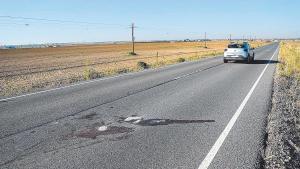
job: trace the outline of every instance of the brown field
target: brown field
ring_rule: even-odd
[[[131,44],[113,44],[91,45],[85,45],[71,46],[52,48],[18,49],[0,50],[0,96],[7,96],[16,95],[28,92],[70,84],[75,82],[123,73],[144,69],[136,63],[145,62],[150,67],[157,67],[187,60],[195,60],[216,55],[221,54],[229,41],[211,41],[206,43],[208,48],[204,48],[204,42],[173,42],[151,43],[136,43],[136,51],[137,55],[129,55],[131,48]],[[267,42],[256,41],[251,43],[253,47],[264,46]]]

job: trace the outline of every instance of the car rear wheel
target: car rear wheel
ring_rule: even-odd
[[[228,63],[228,60],[224,59],[223,58],[224,63]]]
[[[252,61],[252,57],[251,59],[250,55],[248,55],[247,62],[247,64],[250,64]]]

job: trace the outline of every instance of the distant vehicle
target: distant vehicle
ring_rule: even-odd
[[[7,49],[16,49],[16,47],[14,46],[6,46]]]
[[[224,58],[223,56],[224,63],[227,63],[229,61],[246,61],[248,64],[254,61],[254,58],[255,54],[253,48],[251,48],[249,43],[248,42],[245,42],[241,43],[232,43],[227,46],[229,47],[225,49],[224,54]]]

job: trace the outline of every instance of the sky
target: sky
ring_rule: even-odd
[[[57,43],[70,42],[93,42],[116,41],[127,41],[131,40],[131,32],[130,25],[134,22],[136,26],[135,33],[135,37],[137,41],[194,39],[204,38],[204,33],[207,32],[207,38],[212,39],[221,39],[228,38],[231,33],[233,38],[251,37],[262,38],[300,38],[300,14],[299,10],[300,4],[300,0],[253,0],[249,1],[245,0],[0,0],[0,45],[21,44]]]

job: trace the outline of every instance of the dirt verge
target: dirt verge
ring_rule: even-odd
[[[267,138],[266,147],[264,155],[264,168],[269,169],[280,168],[289,168],[293,169],[300,168],[300,102],[300,87],[299,82],[295,76],[288,77],[280,76],[277,68],[277,72],[275,76],[274,81],[272,101],[272,108],[270,113],[268,116],[267,133],[268,137]]]

